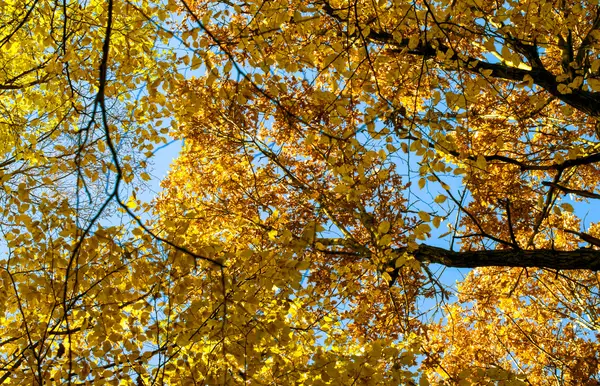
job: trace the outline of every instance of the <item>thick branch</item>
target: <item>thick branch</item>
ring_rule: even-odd
[[[402,54],[408,54],[421,56],[425,58],[435,58],[438,52],[443,53],[447,60],[457,62],[462,69],[475,73],[480,73],[484,71],[491,71],[487,76],[517,82],[523,81],[525,76],[529,75],[533,80],[534,84],[541,87],[555,97],[584,113],[594,117],[600,117],[600,92],[592,92],[577,88],[566,94],[559,92],[556,77],[543,66],[537,52],[537,47],[525,43],[509,36],[507,39],[512,47],[527,58],[530,62],[532,69],[528,70],[517,68],[501,63],[492,63],[464,54],[457,53],[440,39],[427,40],[422,37],[416,46],[411,46],[409,36],[398,40],[390,32],[372,29],[366,37],[370,41],[376,44],[386,44],[393,48],[392,51],[396,51]],[[338,9],[333,8],[328,2],[324,0],[323,9],[325,13],[342,23],[349,23],[349,20],[341,16]],[[592,29],[596,28],[598,20],[595,20]],[[573,48],[571,43],[567,48],[572,52]]]
[[[545,249],[529,250],[514,249],[500,250],[454,251],[421,243],[416,251],[408,252],[406,247],[395,249],[398,254],[408,253],[421,263],[434,263],[449,267],[464,268],[490,267],[494,266],[501,267],[541,268],[563,270],[581,269],[595,271],[600,271],[600,250],[589,248],[581,248],[570,251],[565,251]],[[326,246],[336,246],[349,248],[351,250],[356,248],[355,244],[342,238],[318,238],[318,242]],[[595,245],[600,245],[600,240],[596,239],[591,236],[578,232],[568,231],[580,236],[583,240]],[[594,239],[599,244],[594,243],[583,235]]]
[[[26,83],[20,84],[0,84],[0,90],[18,90],[46,83],[50,78],[49,74],[37,80]]]
[[[448,267],[467,268],[487,267],[494,266],[530,268],[543,268],[561,270],[582,269],[594,271],[600,271],[600,250],[585,248],[569,251],[563,251],[543,249],[535,250],[493,250],[456,252],[437,247],[421,244],[416,252],[411,252],[415,259],[423,263],[437,263]],[[397,252],[405,252],[404,247]]]
[[[547,181],[543,181],[542,184],[546,186],[551,186],[560,190],[564,192],[564,193],[568,193],[578,195],[584,197],[598,199],[600,199],[600,194],[598,194],[591,192],[583,190],[569,188],[559,184]]]
[[[543,88],[552,95],[582,112],[595,117],[600,116],[600,93],[576,89],[566,95],[558,91],[559,83],[554,75],[543,67],[539,66],[540,62],[531,63],[534,67],[530,70],[516,68],[500,63],[491,63],[469,56],[455,53],[446,59],[460,63],[462,69],[475,73],[479,73],[486,70],[491,71],[488,76],[495,78],[518,82],[522,82],[526,74],[530,76],[535,84]],[[421,41],[414,49],[409,47],[410,39],[395,40],[390,33],[371,31],[367,38],[376,43],[384,43],[396,48],[400,52],[431,58],[435,58],[438,51],[446,54],[450,51],[455,52],[449,47],[439,40],[425,42]]]
[[[525,76],[529,75],[533,80],[534,84],[541,87],[555,97],[584,113],[594,117],[600,117],[600,92],[592,92],[577,88],[566,94],[561,93],[558,89],[559,83],[554,75],[544,67],[538,55],[536,46],[527,44],[510,36],[506,38],[515,50],[525,56],[530,62],[532,68],[528,70],[517,68],[501,63],[491,63],[465,54],[457,53],[440,39],[428,40],[422,37],[415,47],[410,44],[411,40],[408,36],[398,40],[391,33],[380,30],[372,29],[366,37],[370,41],[376,44],[384,44],[390,46],[392,50],[404,54],[416,55],[432,59],[436,57],[438,52],[443,53],[447,60],[457,62],[461,68],[473,73],[480,73],[487,70],[490,77],[517,82],[523,81]],[[325,13],[342,23],[351,23],[348,19],[342,16],[339,9],[333,7],[325,0],[322,7]],[[577,56],[583,55],[587,47],[583,46]],[[595,19],[592,30],[598,27],[599,21]],[[573,47],[571,43],[567,47],[570,51],[572,56]],[[591,36],[585,38],[585,43],[588,44]]]

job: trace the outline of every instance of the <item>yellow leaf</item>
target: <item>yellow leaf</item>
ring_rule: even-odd
[[[387,234],[390,228],[390,222],[388,221],[384,221],[380,223],[378,227],[378,233],[381,234]]]
[[[496,145],[499,150],[502,150],[504,147],[504,142],[502,138],[503,137],[497,137],[496,141]]]
[[[386,234],[380,239],[378,244],[381,246],[387,246],[391,244],[392,240],[392,236],[390,234]]]
[[[418,47],[420,40],[420,39],[419,35],[414,35],[409,38],[409,42],[408,45],[409,49],[414,49]]]
[[[476,163],[477,167],[483,170],[486,170],[487,166],[487,162],[484,156],[482,155],[478,155],[477,158]]]
[[[346,193],[349,189],[347,185],[343,183],[342,183],[338,185],[333,189],[334,192],[339,193]]]
[[[136,209],[138,205],[137,201],[134,196],[131,196],[128,200],[126,204],[126,205],[129,209],[134,210]]]
[[[194,70],[198,69],[202,63],[202,60],[200,56],[198,55],[194,55],[192,58],[191,65],[191,69]]]
[[[571,213],[575,210],[574,209],[572,205],[568,203],[563,203],[560,205],[563,210],[567,212]]]
[[[405,254],[400,255],[395,261],[394,266],[395,268],[399,268],[403,266],[405,263],[407,259],[407,255]]]
[[[596,92],[600,91],[600,79],[594,78],[590,78],[586,80],[588,84],[592,90],[592,91]],[[600,60],[595,61],[599,63],[600,63]]]
[[[302,262],[298,262],[296,266],[296,269],[300,271],[303,271],[309,268],[310,266],[310,261],[300,261]]]
[[[572,89],[566,85],[562,83],[560,83],[559,85],[558,83],[557,90],[562,94],[568,94],[572,93]]]

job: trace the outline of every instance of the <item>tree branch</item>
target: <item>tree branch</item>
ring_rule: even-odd
[[[491,63],[463,54],[458,54],[439,39],[427,41],[421,39],[415,48],[409,46],[410,38],[405,38],[398,40],[394,38],[392,34],[382,31],[371,30],[367,36],[368,40],[376,44],[385,44],[395,48],[391,50],[400,53],[421,56],[425,58],[435,58],[438,52],[443,53],[448,61],[455,61],[459,63],[460,67],[474,73],[480,73],[486,70],[491,72],[486,76],[510,81],[521,82],[527,74],[533,79],[533,83],[541,87],[555,97],[569,105],[587,114],[595,117],[600,116],[600,93],[587,91],[580,89],[575,89],[568,93],[561,93],[558,89],[559,83],[554,75],[543,67],[540,67],[541,61],[533,60],[533,68],[529,70],[514,67],[500,63]],[[521,49],[527,49],[530,60],[534,58],[532,50],[536,47],[531,47],[513,38],[510,44]],[[335,13],[334,9],[327,4],[324,8],[327,14],[343,22],[348,22]],[[450,57],[445,56],[451,51]]]
[[[542,184],[546,186],[551,186],[560,190],[565,193],[578,195],[584,197],[596,199],[600,199],[600,194],[578,189],[574,189],[566,187],[557,183],[552,182],[548,181],[543,181]]]
[[[437,247],[421,244],[416,251],[408,252],[406,247],[395,250],[399,253],[407,252],[421,263],[436,263],[449,267],[466,268],[489,267],[493,266],[554,269],[559,270],[567,270],[578,269],[596,271],[600,271],[600,250],[585,248],[569,251],[561,251],[545,249],[531,250],[489,250],[457,252]]]

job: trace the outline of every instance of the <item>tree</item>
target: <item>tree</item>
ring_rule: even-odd
[[[2,263],[3,301],[0,379],[6,383],[171,384],[598,384],[600,228],[592,206],[599,197],[600,8],[591,2],[371,1],[210,1],[150,3],[111,0],[107,3],[7,3],[3,20],[0,88],[3,96],[5,258]],[[186,141],[156,200],[148,204],[139,199],[155,145],[166,141],[165,133]],[[474,268],[454,287],[439,276],[440,267]]]

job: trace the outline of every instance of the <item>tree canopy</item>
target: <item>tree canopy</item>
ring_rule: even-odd
[[[598,385],[600,349],[600,219],[595,208],[600,197],[600,5],[593,1],[369,0],[105,0],[0,0],[0,189],[2,245],[0,249],[0,384],[251,385]],[[168,162],[156,155],[173,137],[183,145],[157,192],[153,192],[152,163]]]

